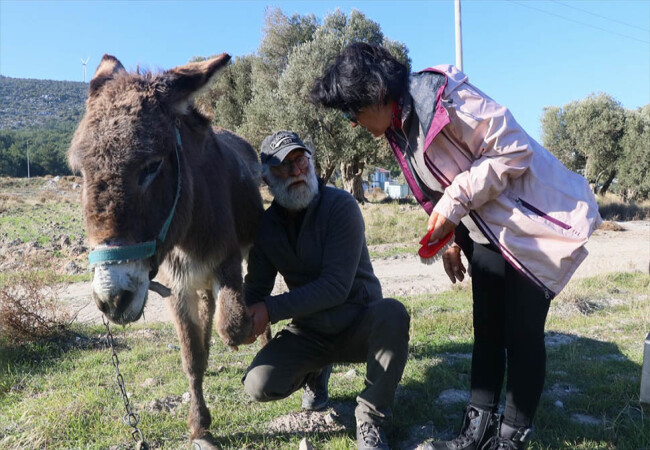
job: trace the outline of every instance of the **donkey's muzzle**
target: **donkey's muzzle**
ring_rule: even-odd
[[[136,314],[127,314],[127,311],[131,311],[130,306],[131,308],[135,296],[134,292],[127,290],[117,292],[106,300],[101,300],[95,294],[93,297],[98,308],[108,319],[115,323],[123,325],[137,320],[141,317],[142,311]]]
[[[141,316],[146,302],[149,283],[148,276],[148,265],[141,261],[135,261],[122,264],[115,264],[97,265],[93,270],[92,295],[99,310],[105,314],[108,319],[115,323],[124,324],[138,320]]]

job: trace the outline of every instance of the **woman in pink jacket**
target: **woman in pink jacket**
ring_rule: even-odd
[[[467,407],[459,436],[451,441],[430,443],[429,449],[522,449],[529,439],[534,415],[543,389],[546,357],[544,342],[544,326],[551,299],[560,292],[587,254],[585,247],[588,238],[601,222],[595,199],[585,179],[564,167],[553,155],[527,135],[508,111],[468,82],[467,76],[452,66],[439,66],[412,74],[384,48],[356,42],[348,46],[314,83],[311,94],[312,102],[341,110],[353,126],[361,125],[376,137],[385,135],[415,197],[429,215],[428,228],[433,230],[432,241],[455,231],[455,243],[443,255],[443,265],[452,282],[463,279],[466,271],[460,257],[461,248],[468,259],[472,278],[474,330],[470,403]],[[507,373],[506,401],[503,416],[496,415],[504,377]]]

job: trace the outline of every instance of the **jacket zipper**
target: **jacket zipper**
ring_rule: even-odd
[[[516,203],[522,206],[535,214],[564,229],[568,230],[572,228],[571,226],[563,222],[552,217],[524,200],[520,198],[516,198]]]
[[[512,266],[539,287],[544,293],[545,299],[550,300],[556,295],[551,291],[511,253],[504,247],[500,243],[497,237],[491,231],[480,216],[474,211],[470,211],[469,215],[487,238],[494,246],[500,249],[502,254],[506,260],[510,261]],[[433,175],[444,188],[448,187],[451,183],[446,177],[435,165],[426,153],[424,153],[424,160]]]

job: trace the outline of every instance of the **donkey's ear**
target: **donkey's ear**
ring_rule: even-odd
[[[105,54],[102,59],[90,83],[89,92],[91,96],[96,94],[105,83],[112,78],[119,72],[125,72],[125,69],[118,59],[111,55]]]
[[[227,65],[230,60],[230,55],[224,53],[209,60],[191,63],[183,66],[177,67],[165,72],[159,79],[157,89],[163,100],[167,103],[176,111],[185,113],[191,97],[201,89],[207,85],[210,80],[219,70]]]

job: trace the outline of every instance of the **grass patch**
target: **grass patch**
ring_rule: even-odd
[[[547,325],[548,366],[546,386],[536,418],[536,431],[530,449],[634,449],[650,447],[649,408],[642,408],[638,400],[643,341],[650,328],[649,275],[624,273],[574,281],[552,304]],[[72,339],[15,347],[0,342],[0,448],[132,448],[129,428],[121,423],[124,407],[119,395],[109,351],[101,342],[102,327],[75,325]],[[396,448],[411,437],[413,427],[432,425],[435,436],[447,436],[457,429],[464,402],[441,404],[438,399],[443,390],[468,391],[472,349],[471,292],[468,287],[457,287],[446,292],[401,299],[411,314],[410,356],[397,396],[390,438]],[[133,407],[141,416],[140,426],[152,448],[189,448],[186,420],[188,404],[181,401],[171,409],[152,410],[152,403],[179,399],[188,389],[182,370],[175,332],[169,323],[146,326],[113,327],[122,371]],[[259,346],[242,347],[239,352],[231,352],[217,339],[212,347],[210,363],[204,385],[213,420],[211,428],[222,449],[297,449],[301,433],[270,433],[269,422],[300,409],[299,392],[285,400],[261,404],[252,403],[243,392],[240,380]],[[354,407],[356,394],[363,388],[364,364],[342,364],[335,366],[330,385],[331,401]],[[350,427],[343,431],[308,434],[311,443],[318,449],[355,449],[354,429]],[[578,421],[582,416],[594,421],[590,424]],[[591,308],[583,306],[585,302],[594,302]]]
[[[419,241],[426,232],[428,217],[419,205],[407,204],[400,204],[396,202],[389,203],[367,203],[360,206],[365,222],[367,244],[371,246],[382,244],[393,244],[400,243],[417,245]]]
[[[73,236],[85,236],[85,231],[80,204],[49,200],[42,202],[16,204],[4,211],[0,218],[0,226],[7,241],[19,240],[23,242],[35,242],[41,245],[45,245],[64,235]]]

